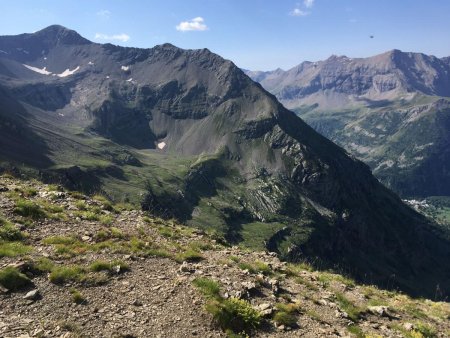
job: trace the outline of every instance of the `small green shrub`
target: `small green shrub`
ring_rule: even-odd
[[[221,301],[214,300],[207,303],[206,310],[213,315],[214,318],[223,330],[230,330],[235,333],[248,332],[257,328],[258,328],[261,322],[261,314],[251,306],[251,304],[247,301],[231,297],[231,298]]]
[[[6,267],[0,271],[0,284],[4,287],[10,290],[17,290],[27,286],[31,284],[30,280],[27,276],[23,274],[13,267]]]
[[[193,285],[197,287],[203,295],[209,298],[219,299],[221,298],[220,293],[220,287],[219,283],[211,279],[207,278],[200,277],[193,280]]]
[[[59,266],[54,268],[50,274],[49,278],[52,283],[57,284],[63,284],[70,281],[76,282],[80,282],[84,280],[85,274],[84,269],[79,266],[73,265],[75,266]]]
[[[18,200],[16,203],[16,208],[15,206],[14,212],[19,215],[24,217],[28,217],[34,220],[42,219],[43,218],[47,217],[47,215],[45,211],[37,204],[33,202],[25,200]]]

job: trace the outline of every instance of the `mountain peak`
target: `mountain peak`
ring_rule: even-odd
[[[92,42],[84,38],[79,34],[75,31],[67,28],[63,26],[54,24],[32,34],[33,35],[46,40],[52,40],[56,44],[88,44]]]

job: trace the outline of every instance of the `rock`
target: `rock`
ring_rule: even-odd
[[[81,237],[82,241],[86,242],[91,240],[90,236],[85,235]]]
[[[246,281],[241,283],[245,290],[250,291],[254,290],[255,288],[256,290],[256,285],[255,283],[250,281]]]
[[[369,313],[382,317],[387,317],[391,319],[399,319],[399,317],[391,313],[388,306],[369,306],[367,310]]]
[[[266,309],[272,308],[272,305],[269,303],[265,303],[261,304],[257,306],[256,305],[256,309],[260,310],[261,311],[268,310]]]
[[[372,314],[382,316],[386,316],[388,309],[388,307],[386,306],[369,306],[368,308],[368,312]]]
[[[320,305],[327,306],[329,303],[328,304],[327,300],[323,299],[319,299],[321,300],[318,300],[318,302]]]
[[[143,304],[140,300],[136,299],[132,302],[132,305],[137,306],[142,306]]]
[[[9,290],[1,285],[0,286],[0,294],[5,294],[9,292]]]
[[[40,296],[39,290],[37,289],[30,291],[23,297],[23,299],[32,300],[37,300]]]
[[[272,291],[274,294],[278,293],[279,289],[279,281],[275,279],[271,279],[267,282],[270,284]]]
[[[407,322],[403,324],[403,328],[408,331],[410,331],[414,330],[415,327],[414,324]]]
[[[179,272],[186,273],[191,273],[195,272],[195,270],[189,263],[185,262],[183,262],[179,269]]]

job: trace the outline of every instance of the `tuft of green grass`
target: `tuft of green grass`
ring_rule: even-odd
[[[51,260],[45,257],[42,257],[37,260],[37,261],[33,263],[34,268],[38,270],[40,272],[51,272],[53,269],[55,265]]]
[[[105,224],[103,225],[108,225],[112,223],[114,219],[111,215],[100,215],[99,218],[100,223]]]
[[[191,249],[187,249],[186,251],[179,253],[174,257],[175,261],[181,263],[185,261],[188,262],[198,262],[204,259],[203,255],[199,252]]]
[[[89,265],[89,270],[96,272],[105,271],[112,272],[117,265],[120,269],[120,271],[125,271],[129,270],[129,265],[123,261],[117,260],[110,262],[105,261],[101,260],[97,260],[93,262]]]
[[[349,325],[348,327],[347,325],[347,330],[358,338],[366,338],[366,336],[360,327],[356,325]]]
[[[297,318],[294,314],[299,313],[300,309],[300,308],[299,304],[295,303],[289,303],[287,304],[283,303],[279,303],[275,305],[276,310],[277,310],[273,318],[274,321],[279,325],[283,325],[291,327],[295,326],[297,322]]]
[[[360,317],[362,312],[363,312],[362,309],[357,306],[350,301],[343,293],[337,292],[336,295],[336,299],[341,310],[346,312],[351,320],[354,322],[358,321]]]
[[[70,291],[72,297],[72,301],[77,304],[82,304],[86,303],[86,299],[79,290],[75,289],[76,288],[71,288]]]
[[[67,282],[82,282],[85,276],[85,272],[83,268],[74,264],[73,266],[58,266],[54,268],[50,274],[49,278],[52,283],[57,284],[63,284]]]
[[[88,208],[88,206],[84,200],[79,200],[75,202],[75,206],[78,207],[76,208],[82,211],[86,211]]]
[[[25,197],[33,197],[37,195],[37,190],[35,188],[31,187],[27,187],[23,189],[22,192]]]
[[[115,227],[111,227],[110,229],[111,237],[121,239],[125,237],[124,233],[120,229]]]
[[[24,239],[24,235],[16,226],[9,222],[5,220],[0,220],[0,240],[9,241],[19,241],[23,239]]]
[[[47,217],[47,215],[45,211],[37,204],[31,201],[26,200],[22,199],[19,199],[16,203],[14,210],[15,213],[21,216],[30,218],[34,220],[37,220],[42,219]]]
[[[206,308],[207,312],[211,313],[214,318],[224,331],[230,330],[235,333],[250,332],[255,329],[258,328],[261,323],[261,316],[260,312],[253,308],[249,302],[236,298],[232,297],[221,301],[214,300],[207,303]]]
[[[241,262],[240,261],[240,258],[236,256],[230,256],[229,259],[234,262],[237,263]]]
[[[427,338],[433,338],[437,337],[437,333],[435,329],[429,325],[426,324],[421,322],[417,322],[419,323],[416,323],[414,330],[422,335],[422,337]]]
[[[0,241],[0,257],[13,257],[25,255],[31,252],[32,248],[20,242],[8,242]]]
[[[292,314],[281,311],[275,314],[273,318],[274,322],[278,324],[278,325],[282,325],[286,326],[291,327],[295,326],[297,323],[297,317]]]
[[[30,279],[15,268],[13,267],[6,267],[0,271],[0,284],[4,287],[8,289],[13,291],[18,290],[31,284]]]
[[[197,278],[192,281],[193,285],[197,287],[204,296],[208,298],[219,299],[221,298],[220,293],[220,287],[219,283],[211,279],[202,277],[198,277],[200,278]]]
[[[248,270],[250,273],[255,274],[261,273],[267,275],[271,274],[272,272],[271,268],[265,263],[260,261],[255,261],[254,263],[242,262],[238,262],[238,267],[243,270]]]

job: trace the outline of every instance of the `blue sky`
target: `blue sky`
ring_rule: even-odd
[[[167,42],[183,48],[207,48],[234,62],[240,67],[254,70],[287,69],[305,60],[314,61],[325,59],[333,54],[354,57],[365,57],[396,48],[405,51],[421,52],[438,56],[450,56],[450,0],[302,0],[298,1],[282,0],[86,0],[0,0],[0,36],[35,31],[52,24],[60,24],[77,31],[86,38],[96,42],[109,42],[125,46],[148,47]]]

